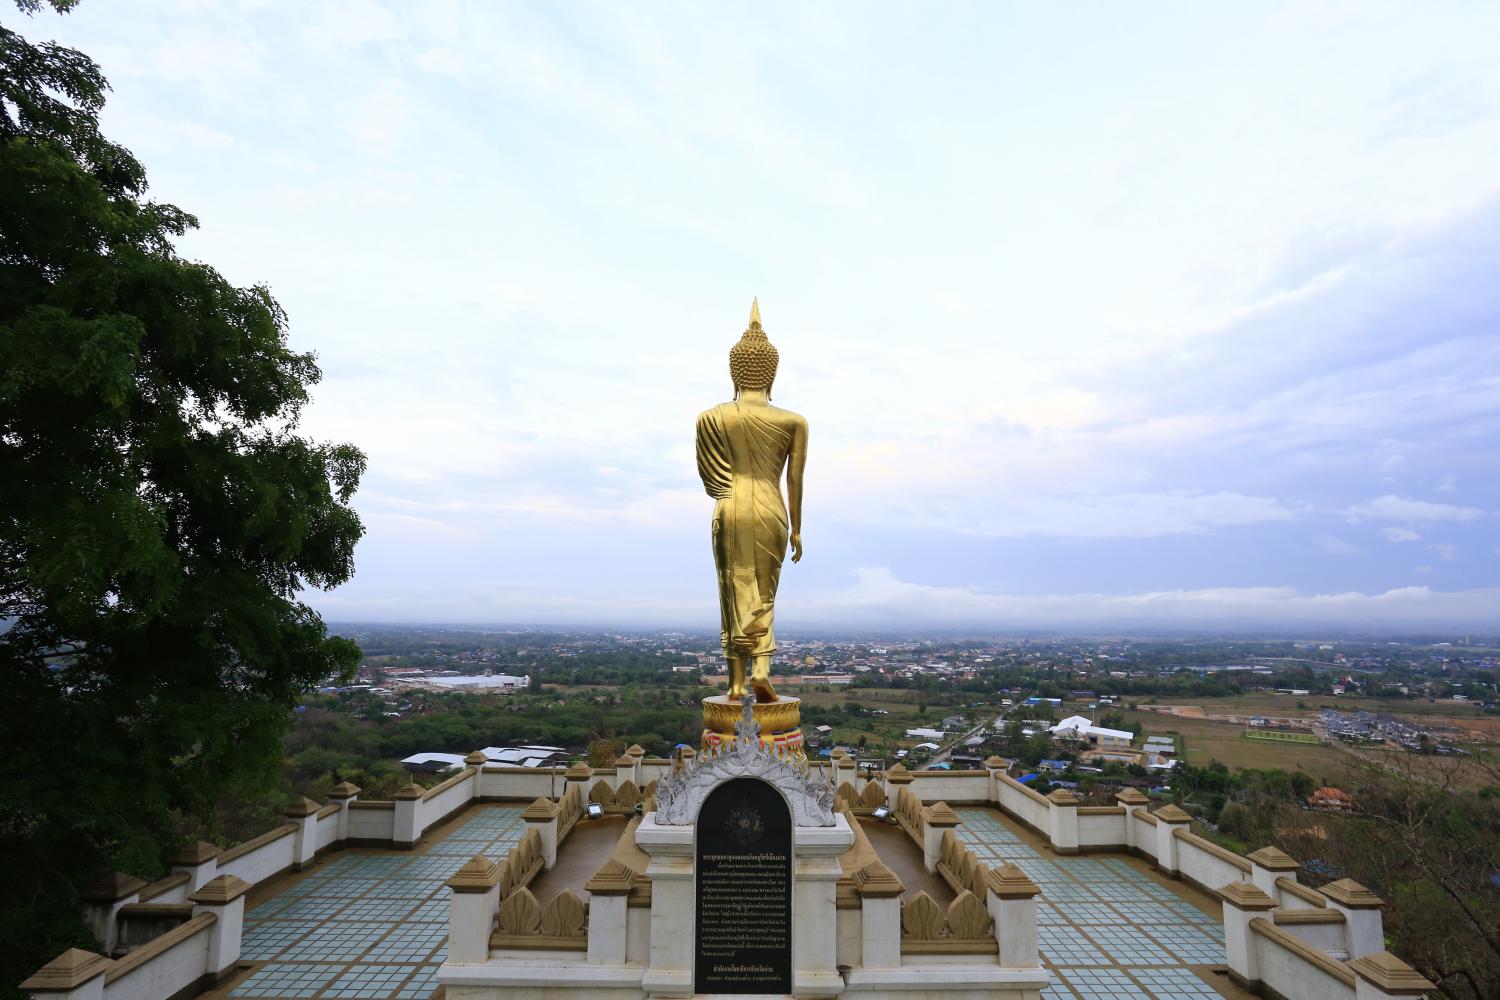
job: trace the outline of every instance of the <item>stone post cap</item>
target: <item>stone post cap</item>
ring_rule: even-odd
[[[291,804],[283,811],[284,815],[294,818],[300,818],[315,814],[322,808],[319,804],[305,796]]]
[[[890,898],[899,897],[905,888],[899,879],[890,869],[877,859],[856,870],[852,877],[856,891],[861,898]]]
[[[886,780],[891,783],[896,784],[907,784],[913,781],[915,777],[899,762],[885,772]]]
[[[1133,787],[1123,789],[1114,796],[1117,803],[1123,806],[1134,806],[1145,805],[1149,803],[1149,798],[1138,789]]]
[[[923,812],[928,826],[935,827],[955,827],[961,824],[961,818],[943,801],[938,801],[924,808]]]
[[[486,893],[500,882],[500,865],[492,862],[482,855],[477,854],[444,883],[455,893]]]
[[[1192,816],[1175,804],[1169,804],[1154,813],[1158,821],[1169,823],[1188,823],[1192,821]]]
[[[609,896],[627,895],[633,886],[637,877],[637,873],[618,859],[608,859],[584,885],[585,890],[594,895]]]
[[[411,781],[408,785],[395,792],[392,798],[401,801],[420,799],[425,795],[425,789]]]
[[[114,963],[104,956],[78,948],[70,948],[45,965],[30,977],[20,984],[21,989],[30,992],[67,992],[105,973]]]
[[[464,759],[464,763],[471,767],[483,767],[488,761],[486,755],[480,751],[476,750],[467,755]]]
[[[251,889],[251,884],[240,877],[230,874],[222,874],[207,882],[195,892],[187,896],[188,901],[209,906],[226,905],[241,897]]]
[[[184,866],[198,866],[216,857],[222,852],[220,848],[207,842],[199,840],[193,844],[184,847],[173,853],[168,860],[170,864]]]
[[[1370,982],[1388,995],[1420,995],[1437,989],[1436,985],[1432,983],[1397,957],[1386,950],[1348,961],[1347,965],[1357,976]]]
[[[1266,846],[1248,855],[1248,859],[1255,865],[1270,871],[1282,872],[1300,870],[1300,863],[1275,846]]]
[[[616,768],[624,767],[629,768],[634,767],[638,759],[627,754],[621,756],[615,760],[614,764]]]
[[[328,794],[328,798],[335,800],[343,800],[356,797],[361,792],[360,788],[347,781],[342,781],[331,789]]]
[[[1237,881],[1226,885],[1217,890],[1218,895],[1228,904],[1240,910],[1273,910],[1276,906],[1276,902],[1260,888],[1249,882]]]
[[[1320,887],[1319,891],[1330,900],[1346,908],[1353,909],[1370,909],[1383,907],[1384,901],[1370,890],[1351,879],[1345,878]]]
[[[120,872],[112,872],[79,894],[81,899],[92,902],[116,902],[138,892],[148,884],[143,879]]]
[[[988,890],[1001,899],[1026,899],[1040,894],[1040,888],[1013,863],[1006,863],[989,870],[987,877]]]
[[[839,760],[847,757],[847,753],[841,748],[834,748],[830,754],[830,759],[835,760]]]
[[[556,814],[556,806],[546,797],[540,796],[531,803],[522,814],[521,819],[526,822],[546,822],[552,820]]]
[[[1076,806],[1079,802],[1078,796],[1070,790],[1065,788],[1057,788],[1048,794],[1047,798],[1052,802],[1060,806]]]
[[[993,755],[984,760],[983,764],[987,769],[996,770],[1003,770],[1008,768],[1009,764],[1004,758]]]
[[[576,762],[566,769],[564,775],[565,779],[570,782],[577,781],[585,781],[593,775],[593,769],[583,762]]]
[[[645,749],[638,744],[631,744],[625,752],[626,755],[634,757],[644,757],[646,753]]]

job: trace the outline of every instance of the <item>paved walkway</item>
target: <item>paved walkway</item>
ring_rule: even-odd
[[[412,853],[353,849],[337,854],[310,874],[293,878],[247,911],[241,958],[258,966],[227,990],[230,998],[348,998],[360,1000],[426,1000],[436,989],[435,973],[445,957],[448,913],[446,879],[476,852],[499,860],[524,833],[520,806],[495,805],[475,808],[458,819],[434,844]],[[1042,993],[1046,1000],[1183,1000],[1244,996],[1209,968],[1225,962],[1219,917],[1194,901],[1193,891],[1148,872],[1140,863],[1121,857],[1058,857],[1040,848],[1013,822],[989,808],[958,808],[963,823],[956,831],[982,862],[993,865],[1012,860],[1040,886],[1038,935],[1044,962],[1054,973],[1054,984]]]
[[[313,873],[252,907],[246,914],[241,959],[265,964],[228,990],[232,998],[360,998],[364,1000],[424,1000],[437,989],[435,975],[446,954],[448,910],[446,880],[475,853],[500,860],[524,833],[520,806],[485,806],[471,811],[439,841],[416,853],[373,852],[354,849],[339,853]]]
[[[1053,985],[1043,992],[1044,1000],[1179,1000],[1245,996],[1209,967],[1226,962],[1220,918],[1189,900],[1194,891],[1154,876],[1121,856],[1060,857],[1034,847],[1009,820],[989,808],[957,808],[963,823],[955,831],[981,862],[992,866],[1011,860],[1038,885],[1038,938],[1044,964],[1054,972]]]

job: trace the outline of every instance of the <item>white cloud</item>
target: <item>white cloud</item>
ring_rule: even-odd
[[[1381,529],[1382,536],[1388,541],[1400,543],[1420,540],[1422,536],[1417,532],[1409,528],[1396,526],[1392,526]]]
[[[1452,473],[1444,476],[1434,489],[1440,492],[1452,492],[1456,491],[1456,478]]]
[[[1457,546],[1450,544],[1427,544],[1426,549],[1432,552],[1441,559],[1446,560],[1453,560],[1457,558],[1458,550]]]
[[[1464,523],[1472,521],[1484,515],[1484,511],[1477,508],[1422,501],[1388,494],[1362,504],[1349,507],[1344,513],[1350,521],[1379,520],[1423,524],[1446,521]]]
[[[1420,624],[1500,624],[1500,588],[1439,592],[1421,585],[1379,592],[1305,593],[1290,587],[1256,587],[1158,591],[1132,594],[1063,594],[1024,596],[989,593],[973,588],[929,586],[903,581],[883,567],[858,569],[851,587],[818,597],[805,614],[814,620],[868,624],[893,620],[910,620],[935,625],[988,625],[996,627],[1079,626],[1128,623],[1190,626],[1203,623],[1270,622],[1404,627]]]
[[[1322,551],[1331,555],[1350,555],[1362,551],[1358,546],[1336,537],[1324,535],[1319,537],[1316,541],[1318,546]]]

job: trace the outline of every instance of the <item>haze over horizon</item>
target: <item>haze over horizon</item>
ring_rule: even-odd
[[[74,45],[99,61],[113,87],[103,127],[147,165],[154,196],[200,216],[181,249],[241,284],[265,282],[289,313],[292,346],[317,353],[326,376],[304,418],[311,435],[362,446],[371,464],[356,502],[367,527],[350,584],[307,600],[334,621],[716,624],[708,517],[691,450],[695,414],[730,394],[726,359],[755,294],[782,362],[773,397],[811,421],[803,562],[785,566],[776,617],[788,633],[832,626],[932,628],[1322,626],[1384,631],[1500,628],[1500,133],[1500,6],[1454,3],[1440,19],[1409,5],[1316,2],[1092,8],[841,5],[754,10],[481,4],[152,0],[146,7],[84,2],[72,14],[11,19],[22,35]]]

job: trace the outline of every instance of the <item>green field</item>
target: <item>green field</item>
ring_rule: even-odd
[[[1318,745],[1322,742],[1313,734],[1259,729],[1252,729],[1243,730],[1243,736],[1249,739]]]

